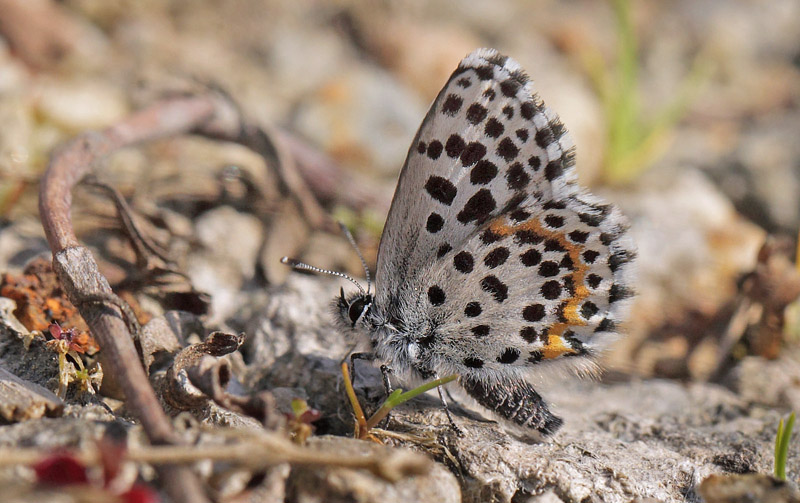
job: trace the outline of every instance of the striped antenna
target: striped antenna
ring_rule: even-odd
[[[307,264],[285,256],[280,259],[281,263],[288,265],[294,269],[308,271],[320,274],[323,274],[335,276],[343,278],[353,283],[363,295],[369,295],[358,282],[353,278],[345,273],[323,269]]]

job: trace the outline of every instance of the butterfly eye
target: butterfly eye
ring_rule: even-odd
[[[363,315],[368,305],[371,304],[371,296],[366,296],[364,297],[360,297],[355,300],[350,305],[348,309],[348,315],[354,327],[357,322]]]

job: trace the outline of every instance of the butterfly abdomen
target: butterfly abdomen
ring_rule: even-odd
[[[564,421],[550,412],[541,397],[530,384],[523,380],[517,380],[494,383],[474,377],[465,377],[460,381],[465,391],[482,406],[491,411],[501,418],[524,429],[533,429],[544,435],[549,435],[558,430]]]

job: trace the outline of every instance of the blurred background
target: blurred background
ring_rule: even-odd
[[[798,311],[794,303],[800,291],[796,260],[800,205],[800,4],[795,0],[682,0],[666,2],[622,0],[538,0],[405,2],[204,0],[0,0],[0,271],[20,272],[30,259],[49,252],[37,216],[37,185],[53,148],[83,131],[105,128],[159,98],[211,85],[234,97],[248,117],[271,128],[296,157],[297,170],[326,215],[350,226],[372,268],[382,227],[408,146],[431,101],[463,56],[480,46],[494,47],[517,60],[530,74],[541,97],[561,118],[575,139],[580,182],[620,206],[630,219],[639,250],[637,296],[626,337],[610,356],[609,379],[619,374],[702,380],[723,379],[732,368],[746,373],[747,361],[777,361],[773,371],[758,367],[758,379],[795,379],[781,397],[753,397],[800,409],[800,367],[789,363],[798,346]],[[101,178],[122,192],[145,230],[165,248],[188,275],[193,289],[210,294],[209,320],[221,327],[233,324],[248,296],[285,280],[289,272],[277,259],[290,254],[316,265],[362,275],[360,265],[346,241],[331,226],[310,224],[260,157],[239,146],[183,136],[121,151],[96,168]],[[80,188],[73,213],[80,237],[96,250],[103,272],[117,290],[130,287],[136,265],[127,239],[120,233],[113,205],[95,191]]]

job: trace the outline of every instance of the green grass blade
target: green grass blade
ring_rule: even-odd
[[[367,427],[371,429],[377,425],[389,412],[393,408],[419,395],[437,387],[448,383],[458,378],[458,375],[451,375],[446,377],[434,380],[406,392],[399,389],[393,391],[380,408],[367,422]]]
[[[784,471],[784,477],[785,475],[785,469],[781,469],[781,455],[780,457],[781,440],[783,436],[783,432],[784,422],[782,417],[779,422],[778,428],[776,434],[775,440],[774,455],[774,474],[776,478],[781,479],[781,472]]]
[[[437,387],[448,383],[458,378],[458,375],[451,375],[424,384],[418,387],[401,394],[397,399],[397,402],[392,405],[394,406],[398,405],[419,395]]]
[[[788,456],[788,449],[795,419],[795,414],[793,411],[789,416],[785,423],[783,419],[780,420],[777,433],[776,432],[775,449],[774,472],[776,478],[782,480],[786,481],[786,463]]]

